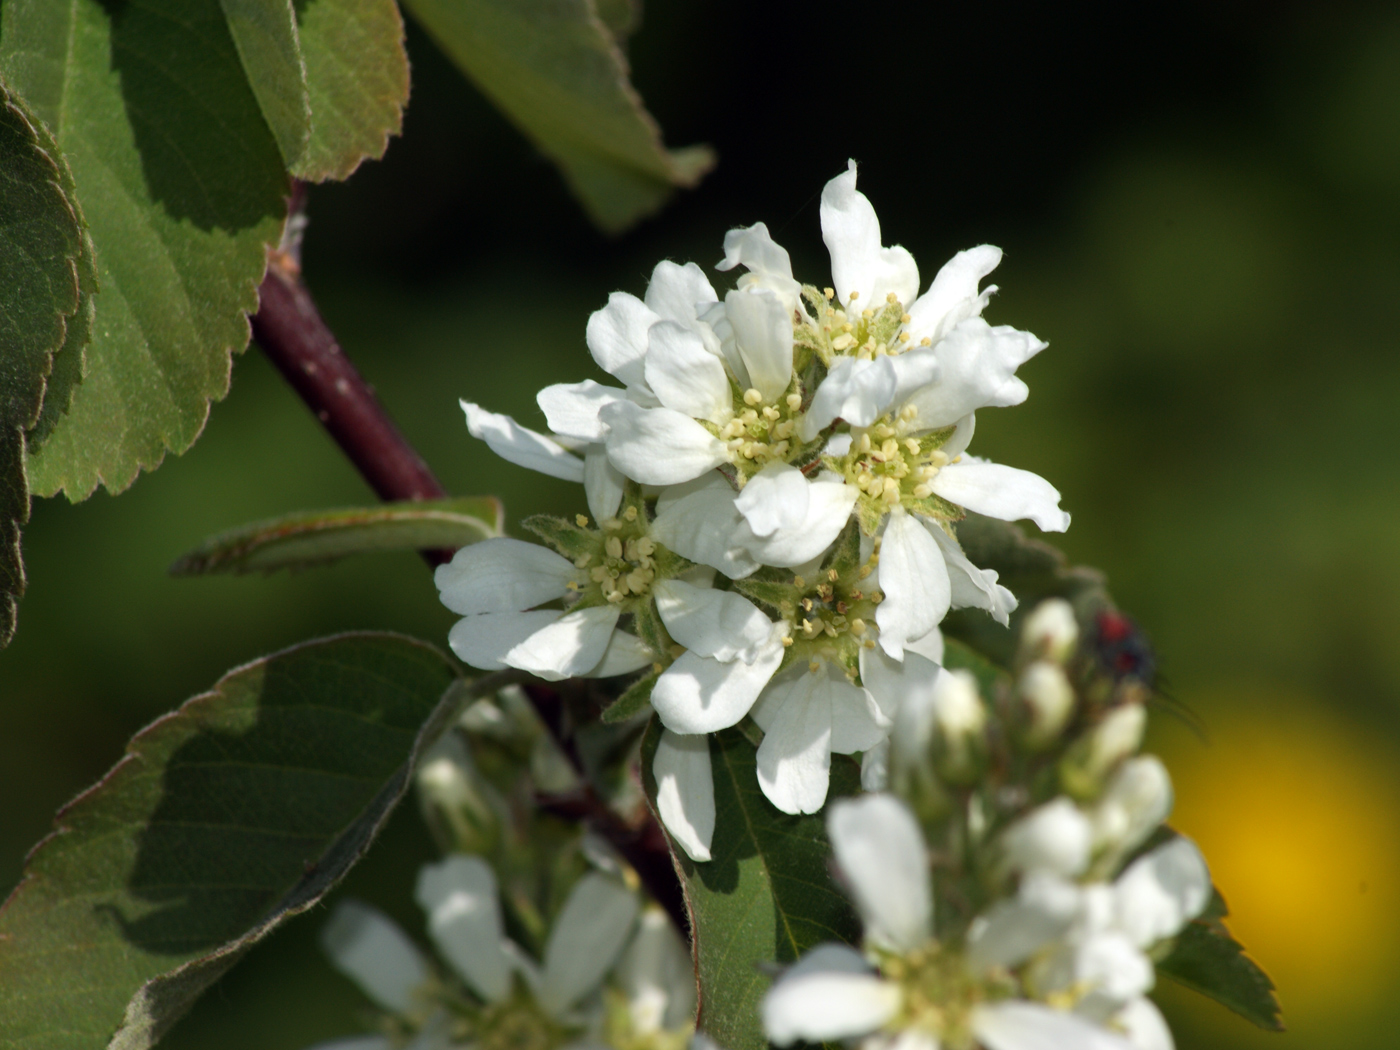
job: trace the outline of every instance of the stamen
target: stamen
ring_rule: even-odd
[[[577,525],[582,528],[586,528],[589,523],[589,518],[585,515],[581,513],[576,515],[575,521]]]

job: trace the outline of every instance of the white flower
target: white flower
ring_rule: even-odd
[[[641,914],[633,940],[617,964],[615,978],[626,1001],[628,1034],[634,1039],[669,1031],[688,1030],[694,1016],[697,998],[694,968],[688,946],[681,939],[669,917],[657,905],[650,905]]]

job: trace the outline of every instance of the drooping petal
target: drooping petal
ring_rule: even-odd
[[[917,409],[917,418],[921,427],[934,428],[951,425],[970,413],[984,407],[1006,407],[1024,402],[1029,390],[1015,374],[1018,367],[1048,345],[1030,333],[1005,326],[992,327],[974,316],[958,324],[933,348],[942,368],[939,381],[920,389],[910,401]]]
[[[1009,624],[1009,615],[1018,605],[1017,599],[1008,589],[998,583],[998,574],[995,570],[981,569],[972,564],[955,540],[934,523],[927,528],[940,547],[947,566],[951,589],[951,604],[952,608],[975,607],[987,610],[997,622],[1005,626]]]
[[[503,930],[496,880],[491,868],[481,858],[459,854],[423,868],[418,876],[415,898],[427,914],[429,934],[442,955],[470,985],[488,1001],[498,1002],[509,996],[513,966],[502,948]]]
[[[1060,494],[1048,481],[1031,472],[964,456],[961,461],[949,464],[940,470],[930,483],[934,493],[969,510],[1006,521],[1031,519],[1044,531],[1064,532],[1070,524],[1070,515],[1059,507]]]
[[[924,637],[942,621],[951,603],[951,586],[948,569],[940,548],[926,527],[914,516],[897,507],[890,514],[880,549],[879,572],[880,587],[885,597],[876,610],[880,646],[892,657],[899,658],[907,641]]]
[[[911,318],[907,328],[914,343],[929,337],[935,344],[956,325],[969,317],[980,315],[995,287],[979,292],[979,283],[996,268],[1002,257],[1001,249],[991,245],[982,245],[958,253],[940,269],[927,292],[907,308]]]
[[[514,646],[504,657],[504,663],[551,681],[586,675],[602,661],[619,617],[619,607],[611,605],[577,610],[568,613]]]
[[[567,559],[540,545],[498,536],[459,549],[448,564],[435,569],[434,579],[444,605],[459,615],[493,612],[520,611],[564,596],[570,583],[579,573]]]
[[[898,986],[873,975],[826,971],[809,973],[780,979],[763,999],[761,1010],[764,1029],[769,1040],[780,1047],[800,1040],[819,1042],[857,1037],[879,1029],[898,1012],[902,996]]]
[[[489,412],[463,399],[460,403],[465,413],[469,432],[472,436],[485,441],[496,454],[507,461],[550,476],[576,482],[583,480],[583,463],[578,457],[550,438],[521,426],[508,416]]]
[[[429,970],[416,946],[396,924],[377,909],[355,900],[342,900],[321,933],[322,943],[333,965],[360,986],[367,996],[386,1009],[405,1013],[414,1003],[415,991],[428,981]]]
[[[834,754],[849,754],[865,751],[886,738],[891,727],[891,722],[867,690],[851,683],[840,670],[827,663],[827,680],[823,688],[831,709],[832,733],[829,747]]]
[[[668,832],[693,861],[708,861],[712,858],[710,850],[715,823],[715,808],[708,735],[684,735],[663,729],[655,754],[652,767],[657,786],[657,811]]]
[[[768,403],[775,403],[787,390],[793,376],[793,331],[789,308],[777,294],[761,289],[729,291],[725,298],[726,313],[733,330],[736,345],[748,371],[750,381]]]
[[[1147,997],[1139,997],[1129,1002],[1126,1007],[1112,1018],[1113,1023],[1124,1031],[1134,1050],[1175,1050],[1175,1044],[1169,1028],[1159,1009]]]
[[[862,919],[866,938],[884,948],[901,954],[923,946],[931,938],[933,910],[926,845],[916,819],[904,803],[890,795],[871,795],[852,800],[842,799],[833,804],[826,820],[836,862],[846,881]]]
[[[627,397],[627,392],[620,388],[604,386],[590,379],[571,384],[555,384],[541,389],[535,398],[551,430],[557,434],[589,442],[601,441],[606,433],[606,427],[598,417],[599,410],[605,405]]]
[[[855,486],[847,485],[836,476],[823,476],[809,483],[807,493],[808,497],[806,518],[793,528],[778,528],[768,537],[757,537],[750,529],[746,529],[748,535],[739,537],[746,550],[762,564],[784,568],[800,566],[821,556],[835,540],[845,526],[859,493]]]
[[[557,622],[564,614],[559,610],[532,610],[534,611],[484,613],[467,616],[457,622],[449,631],[449,644],[454,653],[467,664],[482,670],[501,670],[510,665],[505,662],[508,653],[538,632]]]
[[[645,294],[645,305],[663,319],[679,322],[694,329],[697,316],[697,305],[717,302],[717,296],[703,269],[693,262],[681,265],[669,260],[661,260],[654,269]]]
[[[1130,865],[1114,884],[1115,911],[1117,924],[1136,945],[1144,948],[1173,935],[1203,911],[1211,896],[1211,881],[1204,859],[1196,845],[1187,838],[1177,838],[1156,848]]]
[[[837,360],[819,386],[807,412],[802,418],[800,435],[804,441],[813,440],[819,432],[839,418],[854,426],[862,427],[871,425],[891,403],[898,388],[898,378],[893,358],[883,356],[872,360],[842,357]]]
[[[829,784],[831,721],[830,705],[818,691],[818,676],[803,669],[803,674],[771,687],[763,702],[765,717],[758,723],[765,728],[765,736],[757,751],[757,770],[760,787],[773,805],[785,813],[815,813],[824,805]]]
[[[1046,945],[1062,937],[1071,927],[1079,913],[1081,896],[1077,885],[1053,875],[1040,872],[1030,874],[1023,879],[1016,898],[1000,900],[971,924],[967,938],[969,967],[984,972],[996,966],[1011,967],[1018,965]]]
[[[894,292],[899,301],[908,305],[917,296],[919,281],[917,268],[911,255],[902,247],[882,248],[878,218],[868,199],[856,189],[857,167],[854,161],[848,161],[848,170],[829,181],[822,191],[820,210],[823,239],[830,253],[833,282],[838,297],[844,305],[856,291],[859,305],[870,303],[878,310],[887,292]]]
[[[618,879],[597,873],[587,873],[576,883],[555,923],[545,946],[543,971],[539,999],[541,1005],[555,1017],[561,1016],[579,999],[597,986],[614,963],[630,936],[638,911],[637,896]]]
[[[610,295],[608,305],[590,315],[586,330],[586,343],[597,365],[629,386],[645,388],[643,363],[647,348],[647,330],[661,318],[639,299],[629,293],[615,292]]]
[[[1018,872],[1042,871],[1068,878],[1080,875],[1087,868],[1092,844],[1092,827],[1087,817],[1067,797],[1061,796],[1032,810],[1012,823],[1002,834],[1001,845],[1003,862],[1008,870]]]
[[[738,659],[751,664],[773,632],[773,624],[763,612],[741,594],[694,586],[674,578],[655,584],[653,590],[658,611],[672,638],[699,656],[711,657],[726,663]]]
[[[721,359],[708,351],[696,331],[674,321],[662,321],[652,326],[649,335],[649,350],[643,367],[648,384],[664,406],[691,417],[723,425],[733,415],[731,387]]]
[[[860,649],[859,665],[862,684],[878,706],[885,720],[892,723],[902,706],[907,703],[931,705],[931,694],[940,671],[939,665],[907,647],[901,660],[891,657],[878,647]]]
[[[612,517],[616,514],[623,497],[626,477],[611,463],[604,444],[591,444],[586,449],[584,459],[584,482],[587,504],[596,521],[602,521]]]
[[[975,431],[975,413],[970,413],[957,421],[955,432],[940,449],[951,459],[955,459],[964,453],[970,444]]]
[[[763,645],[752,663],[736,660],[725,662],[691,652],[684,653],[658,679],[651,696],[651,702],[666,727],[683,734],[714,732],[735,724],[749,711],[781,662],[784,650],[781,644],[782,625],[776,625],[770,639]]]
[[[631,673],[653,663],[657,658],[657,654],[643,641],[635,635],[621,630],[614,630],[600,662],[583,676],[593,678],[605,678]]]
[[[988,1050],[1133,1050],[1124,1038],[1080,1017],[1036,1003],[1013,999],[975,1007],[972,1016],[973,1031]]]
[[[766,538],[779,529],[790,529],[802,527],[806,521],[809,509],[809,482],[800,470],[786,463],[774,461],[750,478],[735,500],[735,506],[756,536]]]
[[[793,280],[789,253],[773,240],[765,224],[761,222],[748,227],[731,229],[725,234],[724,245],[725,258],[715,266],[719,271],[728,271],[741,265],[756,274],[780,277]]]
[[[753,535],[735,505],[736,494],[726,479],[717,472],[709,472],[694,481],[667,489],[658,500],[656,518],[652,521],[651,534],[656,540],[672,551],[690,560],[716,569],[732,579],[742,579],[758,569],[761,563],[746,549],[744,541]]]
[[[599,415],[609,427],[606,443],[610,460],[623,474],[643,484],[670,485],[690,480],[728,460],[728,451],[725,445],[691,417],[666,407],[647,409],[628,401],[621,401],[605,406]]]

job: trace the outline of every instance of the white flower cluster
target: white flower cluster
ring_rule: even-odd
[[[821,193],[821,224],[831,258],[832,286],[821,290],[794,280],[788,256],[761,223],[726,235],[721,270],[746,269],[737,286],[720,297],[696,264],[659,263],[642,300],[619,291],[588,321],[587,343],[595,362],[619,382],[549,385],[537,396],[551,432],[546,436],[464,401],[469,430],[509,461],[583,484],[591,516],[526,522],[553,550],[508,538],[465,547],[436,577],[444,604],[462,617],[449,639],[460,658],[484,670],[513,666],[547,679],[651,671],[631,695],[649,698],[665,728],[654,763],[660,813],[674,839],[696,860],[708,860],[715,818],[707,735],[751,717],[765,733],[757,757],[759,785],[776,807],[789,813],[815,813],[825,802],[831,754],[869,752],[886,739],[905,696],[932,682],[943,654],[938,625],[950,607],[978,606],[1005,624],[1016,598],[962,553],[953,526],[969,510],[1005,520],[1028,519],[1051,531],[1069,526],[1055,489],[1038,476],[967,455],[977,409],[1019,404],[1028,394],[1015,370],[1046,345],[1027,332],[987,324],[981,316],[994,289],[978,287],[999,262],[1001,251],[987,245],[960,253],[942,268],[921,296],[917,266],[905,248],[883,246],[875,211],[857,188],[854,162]]]
[[[1158,759],[1138,754],[1146,691],[1135,679],[1117,680],[1088,654],[1075,655],[1077,629],[1070,605],[1056,598],[1034,609],[1022,626],[1017,683],[987,704],[970,674],[941,670],[932,687],[908,698],[889,748],[866,762],[866,786],[888,786],[895,792],[839,801],[829,809],[827,825],[838,868],[864,923],[863,953],[841,945],[821,945],[786,971],[763,1002],[763,1023],[772,1042],[855,1040],[867,1050],[1170,1050],[1172,1037],[1157,1008],[1145,997],[1155,982],[1154,956],[1211,902],[1213,891],[1206,864],[1194,844],[1161,829],[1173,803],[1170,779]]]
[[[684,1050],[692,1034],[695,991],[690,955],[668,918],[656,905],[640,908],[636,894],[613,876],[591,871],[575,884],[550,932],[540,963],[506,935],[494,872],[481,858],[458,854],[421,870],[416,895],[427,916],[429,935],[449,970],[437,968],[393,921],[371,907],[355,901],[341,902],[322,935],[333,964],[356,982],[384,1013],[384,1033],[319,1044],[314,1050],[522,1050],[580,1050],[608,1046],[639,1050]]]

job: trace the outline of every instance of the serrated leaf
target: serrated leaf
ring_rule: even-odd
[[[852,908],[829,873],[830,848],[825,835],[824,814],[797,816],[780,813],[763,795],[757,781],[755,748],[738,729],[728,729],[710,736],[716,815],[711,862],[696,863],[673,847],[689,908],[700,991],[699,1028],[727,1050],[764,1050],[768,1045],[759,1022],[759,1004],[769,985],[772,963],[787,964],[823,940],[858,943],[860,926]],[[830,798],[854,794],[860,789],[858,765],[844,756],[832,756]],[[649,769],[660,733],[659,719],[652,719],[642,746],[642,767],[647,794],[655,808],[656,785]]]
[[[38,493],[84,498],[100,483],[118,492],[171,451],[185,451],[202,430],[210,401],[227,393],[231,354],[248,344],[247,313],[256,308],[266,246],[278,240],[285,216],[288,185],[280,151],[250,88],[218,0],[159,0],[114,6],[94,0],[8,0],[0,12],[0,70],[50,127],[69,162],[96,253],[99,283],[85,375],[67,411],[42,441],[31,443],[28,462],[31,487]]]
[[[1179,983],[1215,1000],[1261,1028],[1270,1031],[1284,1031],[1273,983],[1218,920],[1206,921],[1198,920],[1187,925],[1177,937],[1171,953],[1156,965],[1158,972],[1168,975]]]
[[[629,81],[627,62],[592,0],[406,0],[406,6],[465,74],[559,167],[591,218],[606,231],[619,231],[658,209],[676,186],[693,186],[713,164],[713,155],[705,146],[669,151],[663,148],[660,131]]]
[[[278,924],[315,904],[361,856],[408,785],[414,758],[457,708],[456,670],[446,657],[428,645],[401,636],[364,633],[307,643],[246,665],[139,733],[108,775],[58,813],[54,832],[29,855],[23,880],[0,911],[0,1047],[28,1050],[146,1050],[209,984]]]
[[[311,181],[347,178],[364,160],[382,158],[391,136],[399,134],[410,87],[408,56],[404,48],[404,26],[395,0],[294,0],[311,111],[311,138],[302,160],[292,170],[297,177]]]
[[[230,33],[252,88],[266,120],[276,139],[287,168],[291,171],[302,161],[311,138],[312,116],[292,0],[220,0]]]
[[[26,433],[38,420],[54,357],[64,345],[68,318],[78,312],[80,303],[78,261],[83,248],[80,221],[62,185],[61,157],[44,149],[44,139],[19,98],[0,83],[0,647],[13,637],[18,601],[26,588],[20,546],[20,530],[29,517],[29,492],[24,463]]]
[[[490,496],[432,501],[392,503],[374,507],[305,512],[256,523],[214,536],[195,550],[179,558],[170,568],[171,575],[184,576],[225,572],[242,573],[304,567],[327,563],[348,555],[379,551],[455,548],[501,534],[503,510],[498,500]]]

